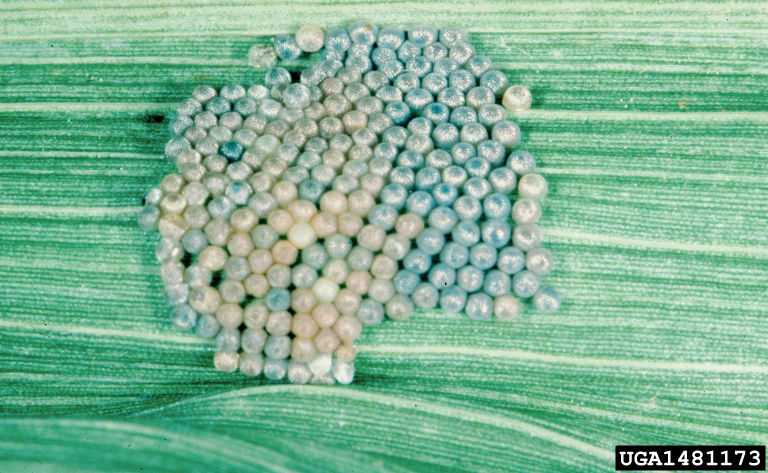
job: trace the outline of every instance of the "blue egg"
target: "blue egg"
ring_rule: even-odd
[[[346,53],[341,51],[329,50],[319,51],[319,58],[320,62],[318,66],[323,72],[326,77],[331,77],[336,76],[343,67],[343,63],[342,62]],[[318,99],[312,99],[319,101],[319,97]]]
[[[291,76],[288,70],[284,68],[280,67],[275,67],[265,72],[265,85],[267,88],[271,88],[277,85],[286,84],[286,85],[291,83]]]
[[[402,101],[403,95],[401,91],[395,87],[390,85],[383,85],[375,92],[375,97],[381,100],[385,104]]]
[[[205,248],[208,244],[207,238],[202,230],[198,229],[189,229],[181,241],[182,245],[187,253],[193,254],[197,254]]]
[[[260,104],[258,113],[268,120],[276,120],[282,108],[281,104],[275,100],[269,99],[263,99]]]
[[[484,280],[484,272],[481,270],[471,265],[467,265],[457,269],[457,285],[461,288],[468,292],[476,292],[482,288]]]
[[[557,311],[560,307],[561,303],[561,299],[558,293],[553,289],[549,287],[542,287],[533,295],[533,303],[537,310],[543,313],[551,313]]]
[[[422,282],[415,288],[411,294],[411,298],[414,306],[420,309],[427,310],[435,308],[437,306],[439,298],[439,291],[431,284],[427,282]]]
[[[368,173],[368,166],[365,161],[357,160],[353,160],[346,162],[342,169],[342,173],[344,174],[358,179],[364,175]]]
[[[369,55],[357,54],[351,54],[346,57],[344,64],[348,68],[355,69],[363,73],[372,70],[372,62],[368,56]]]
[[[374,157],[384,159],[392,163],[396,158],[398,154],[398,148],[392,143],[388,142],[378,143],[374,149]]]
[[[208,203],[207,208],[212,217],[226,220],[235,209],[236,205],[228,197],[219,195]]]
[[[440,43],[433,43],[426,46],[422,49],[422,54],[430,61],[434,62],[448,55],[448,50],[444,44]]]
[[[196,324],[198,315],[191,307],[186,304],[181,304],[176,306],[175,306],[171,312],[171,323],[177,328],[181,330],[192,330]]]
[[[227,112],[231,111],[231,103],[227,100],[222,97],[215,97],[206,103],[206,110],[218,116],[219,116]]]
[[[421,217],[425,217],[434,207],[434,199],[430,194],[424,191],[418,191],[411,193],[406,202],[406,208],[407,212],[415,214]]]
[[[390,48],[384,47],[377,47],[372,50],[371,57],[372,62],[378,66],[384,63],[397,60],[397,55],[396,51]]]
[[[221,327],[214,315],[204,315],[197,318],[195,329],[195,334],[203,338],[209,339],[213,338],[218,334]]]
[[[402,74],[405,68],[403,63],[398,60],[384,63],[378,66],[378,70],[384,74],[388,79],[392,80],[397,78],[401,74]],[[383,100],[385,98],[379,97]]]
[[[356,317],[360,320],[360,322],[366,325],[378,324],[384,319],[384,307],[382,304],[370,299],[366,299],[362,301],[356,313]]]
[[[447,87],[439,91],[437,95],[437,102],[443,104],[449,108],[454,110],[464,105],[465,103],[465,97],[463,92],[455,88],[451,87]],[[456,124],[452,119],[450,122]]]
[[[322,269],[330,258],[325,247],[322,243],[315,243],[301,252],[301,262],[318,271]]]
[[[493,103],[495,104],[486,104],[481,106],[478,110],[478,122],[488,128],[492,128],[496,124],[504,120],[508,117],[508,112],[503,106]]]
[[[399,60],[404,62],[408,60],[421,54],[421,47],[416,44],[413,41],[405,40],[398,49],[398,56]]]
[[[308,200],[316,204],[325,190],[325,186],[319,182],[314,180],[309,179],[299,184],[298,192],[300,199]]]
[[[460,91],[465,92],[476,85],[475,78],[472,73],[466,70],[462,69],[458,69],[452,72],[451,72],[448,78],[449,86],[455,88]]]
[[[443,75],[432,72],[423,77],[421,83],[421,87],[429,91],[433,94],[437,96],[441,90],[445,89],[448,85],[447,78]],[[440,102],[439,102],[442,105],[448,107]]]
[[[482,74],[479,81],[480,86],[486,87],[492,91],[497,96],[502,94],[507,88],[509,84],[509,80],[505,74],[497,70],[489,70]]]
[[[378,71],[371,71],[365,74],[363,78],[363,82],[372,92],[376,92],[380,88],[385,85],[389,85],[389,79],[382,72],[377,70]]]
[[[385,131],[382,135],[382,142],[389,143],[394,145],[399,148],[403,147],[408,137],[408,131],[404,127],[400,126],[393,126]]]
[[[219,154],[225,157],[230,163],[236,161],[240,161],[241,156],[242,157],[245,150],[241,144],[236,141],[228,141],[220,146],[219,147]]]
[[[357,246],[352,248],[346,258],[347,264],[351,270],[367,271],[371,266],[373,259],[373,253],[369,250],[359,246]]]
[[[456,286],[450,286],[440,291],[440,299],[439,301],[441,309],[447,312],[461,312],[464,308],[466,303],[467,297],[466,291]]]
[[[169,126],[169,130],[172,137],[178,137],[183,136],[184,132],[189,128],[195,125],[193,121],[190,117],[182,115],[177,117],[170,121]]]
[[[283,173],[282,178],[284,180],[292,183],[298,186],[303,182],[307,181],[310,177],[310,173],[306,168],[294,166],[289,168]]]
[[[469,248],[480,241],[480,228],[474,221],[468,220],[462,220],[457,223],[452,232],[452,241]]]
[[[491,165],[486,159],[479,157],[475,157],[468,160],[464,165],[464,167],[470,177],[484,177],[488,175],[491,170]]]
[[[311,96],[309,88],[305,85],[300,83],[292,83],[287,86],[283,92],[282,99],[285,105],[290,108],[304,110],[311,102]]]
[[[161,214],[159,210],[156,206],[152,205],[147,205],[142,208],[138,215],[138,223],[142,230],[147,232],[157,230],[157,225]]]
[[[353,247],[353,243],[351,238],[345,235],[338,233],[334,233],[326,238],[324,243],[328,256],[333,259],[345,259]]]
[[[433,95],[425,89],[418,88],[407,92],[404,101],[410,108],[413,113],[420,113],[424,108],[426,106],[434,101]]]
[[[500,250],[498,255],[497,264],[498,269],[508,274],[515,274],[521,271],[525,268],[525,254],[517,248],[513,247],[507,247]]]
[[[186,149],[190,149],[192,145],[187,138],[178,137],[176,138],[171,138],[165,145],[165,155],[167,158],[174,159],[178,158],[182,151]]]
[[[406,71],[412,72],[420,78],[425,76],[431,72],[432,64],[433,63],[423,56],[416,56],[406,61]]]
[[[474,146],[468,143],[459,142],[452,146],[451,151],[451,155],[455,164],[459,165],[463,165],[467,163],[470,159],[476,156],[476,150]]]
[[[528,152],[520,150],[518,151],[514,151],[509,154],[506,166],[516,173],[518,175],[522,175],[532,173],[536,170],[536,162],[534,157]]]
[[[270,250],[280,237],[273,228],[265,224],[261,224],[252,229],[250,233],[253,242],[256,248],[265,249]]]
[[[396,292],[403,294],[411,294],[418,284],[422,283],[420,276],[408,270],[399,270],[392,280]]]
[[[237,100],[234,105],[234,111],[245,117],[247,117],[256,113],[257,113],[259,103],[251,97],[245,97]]]
[[[451,112],[450,122],[459,128],[463,128],[467,126],[467,125],[476,124],[477,120],[477,114],[475,110],[469,107],[465,106],[458,106]]]
[[[433,72],[441,74],[447,77],[451,72],[459,68],[458,62],[453,59],[449,57],[445,57],[437,60],[433,65]]]
[[[346,134],[340,133],[342,134],[336,134],[332,136],[328,140],[329,149],[339,151],[343,153],[347,153],[354,144],[354,143],[350,136]]]
[[[230,352],[237,352],[240,347],[240,331],[236,329],[222,329],[216,337],[216,345],[219,350]]]
[[[441,289],[453,286],[456,280],[456,272],[454,268],[442,263],[438,263],[431,268],[428,274],[428,281],[437,288]]]
[[[450,233],[459,220],[456,213],[450,207],[437,207],[430,212],[428,219],[429,226],[439,231],[444,234]]]
[[[292,269],[292,282],[295,287],[300,288],[310,288],[317,279],[318,275],[317,271],[312,267],[307,264],[299,264]]]
[[[509,274],[495,269],[486,273],[483,289],[487,294],[493,297],[496,297],[510,293],[512,289],[512,280]]]
[[[432,258],[428,255],[419,249],[412,249],[406,256],[403,261],[403,266],[406,270],[419,275],[427,272],[431,266],[432,262]]]
[[[463,220],[476,221],[482,216],[482,207],[479,199],[469,195],[463,195],[457,198],[453,205],[453,208],[459,220]]]
[[[385,204],[378,204],[372,208],[368,215],[368,222],[378,226],[388,231],[394,228],[396,220],[399,214],[393,206]]]
[[[516,187],[516,181],[517,181],[515,173],[511,169],[504,167],[503,167],[492,170],[488,177],[488,181],[495,192],[506,194],[511,193]]]
[[[299,148],[296,145],[290,144],[282,144],[278,149],[277,154],[279,159],[294,163],[300,152]],[[317,153],[322,153],[329,149],[327,141],[323,138],[317,136],[308,140],[305,145],[304,150]]]
[[[462,189],[465,195],[471,196],[477,199],[483,199],[492,192],[492,188],[490,184],[486,179],[479,177],[470,177],[464,184]]]
[[[269,360],[284,360],[290,354],[290,338],[287,336],[280,336],[271,335],[267,339],[264,349],[264,353],[268,359],[265,363],[265,376],[267,376],[271,370],[269,366],[268,367]]]
[[[398,184],[402,185],[408,189],[414,188],[415,180],[415,175],[414,171],[409,168],[403,167],[395,167],[390,173],[389,177],[390,183]]]
[[[421,251],[430,256],[438,254],[442,249],[445,243],[445,238],[442,232],[432,228],[427,228],[417,237],[416,244]]]
[[[397,166],[407,167],[411,169],[423,167],[424,163],[424,156],[418,152],[409,150],[405,150],[398,154],[397,160],[396,162]]]
[[[312,98],[313,94],[308,87],[315,86],[327,77],[326,74],[318,64],[307,68],[301,71],[299,79],[301,84],[307,86],[308,97]],[[284,89],[281,98],[285,99],[285,93],[286,89]],[[316,101],[322,98],[322,90],[320,96],[315,98]]]
[[[382,190],[379,197],[382,203],[389,205],[398,210],[402,209],[404,206],[408,195],[408,191],[404,186],[397,184],[387,184]]]
[[[281,144],[275,152],[275,157],[288,163],[294,164],[300,152],[299,148],[293,144]],[[316,138],[321,141],[325,147],[320,151],[316,149],[312,149],[306,148],[306,151],[320,152],[324,151],[327,147],[327,142],[320,138]],[[320,146],[319,142],[315,142],[315,146]],[[306,143],[309,145],[310,142]]]
[[[441,183],[441,176],[439,170],[429,167],[420,169],[416,174],[415,179],[415,188],[419,190],[428,191],[432,191],[435,187]]]
[[[488,130],[482,125],[476,122],[471,122],[461,126],[460,139],[464,142],[470,143],[476,145],[488,138]]]
[[[385,27],[380,30],[378,34],[377,43],[380,46],[389,48],[396,50],[402,45],[405,40],[405,32],[401,29],[393,27]]]
[[[268,192],[257,191],[256,190],[248,201],[248,207],[255,212],[259,217],[266,218],[268,213],[277,208],[277,200],[273,195]]]
[[[354,44],[355,43],[365,45],[372,45],[374,44],[379,33],[378,25],[366,22],[359,22],[352,25],[348,30],[350,38]]]
[[[302,52],[298,46],[293,36],[285,34],[276,36],[273,40],[274,47],[277,54],[281,59],[290,60],[298,58]]]
[[[432,195],[435,201],[436,205],[441,206],[450,206],[454,203],[458,196],[458,192],[455,187],[445,183],[440,183],[435,186],[432,190]]]
[[[466,181],[468,176],[465,170],[460,167],[455,165],[451,165],[442,170],[441,176],[444,183],[460,188]]]
[[[411,110],[408,104],[401,101],[396,101],[390,103],[386,105],[384,111],[392,120],[395,124],[400,125],[407,122],[411,114]]]
[[[541,284],[539,276],[528,270],[523,270],[514,275],[512,279],[512,288],[517,296],[521,298],[528,298],[534,295],[539,288]]]
[[[415,74],[411,72],[406,72],[401,74],[393,81],[393,85],[399,89],[404,93],[407,93],[420,87],[420,81],[419,77]]]
[[[487,320],[491,318],[493,311],[493,300],[488,294],[482,293],[476,293],[469,296],[466,303],[465,311],[470,318],[476,320]]]
[[[504,160],[506,151],[504,145],[495,140],[484,140],[477,145],[477,155],[483,158],[495,167],[502,164]]]
[[[495,265],[497,257],[497,249],[486,243],[482,242],[471,246],[469,258],[471,264],[481,270],[486,270],[491,268]]]
[[[421,25],[408,29],[408,39],[421,48],[436,42],[438,38],[438,32],[436,28],[430,26]]]
[[[245,205],[253,191],[249,184],[242,181],[232,181],[226,186],[225,194],[234,204],[241,205]]]
[[[432,122],[427,119],[423,117],[414,117],[408,124],[406,128],[412,134],[425,135],[429,135],[432,131],[433,126]],[[406,139],[406,146],[408,142]]]
[[[370,57],[372,49],[372,44],[367,44],[353,43],[348,52],[349,55],[361,55]]]
[[[335,191],[338,191],[347,194],[359,188],[359,182],[356,178],[343,174],[336,177],[333,182],[332,187]]]
[[[286,289],[271,288],[265,297],[264,302],[268,309],[275,311],[287,310],[290,305],[290,292]]]
[[[455,60],[458,64],[463,65],[474,55],[475,51],[474,47],[470,44],[466,42],[459,42],[453,46],[449,50],[449,57]]]
[[[440,123],[434,129],[431,136],[435,145],[442,150],[449,149],[457,143],[459,139],[459,132],[455,125],[448,123]]]
[[[469,59],[465,64],[465,68],[469,71],[476,77],[481,77],[483,73],[491,69],[492,65],[491,61],[488,57],[481,55],[476,55]]]
[[[486,218],[491,219],[507,219],[510,215],[512,203],[506,194],[498,193],[499,192],[488,195],[483,201],[483,211]]]
[[[346,30],[337,27],[329,29],[325,32],[325,48],[330,51],[339,52],[346,52],[351,46],[351,40]]]
[[[426,105],[422,111],[422,116],[427,119],[431,122],[435,124],[444,123],[448,121],[450,115],[450,111],[447,106],[441,103],[431,103]]]
[[[451,268],[458,269],[464,266],[468,263],[469,255],[469,251],[467,247],[453,241],[446,243],[446,244],[440,254],[440,261]]]

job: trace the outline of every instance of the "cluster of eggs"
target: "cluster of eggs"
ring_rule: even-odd
[[[473,49],[464,30],[421,26],[406,30],[359,23],[347,29],[304,26],[295,34],[276,37],[273,46],[256,46],[248,53],[251,66],[267,69],[263,83],[251,86],[199,87],[178,108],[164,153],[178,168],[147,193],[138,221],[143,230],[160,232],[156,253],[174,326],[216,340],[215,368],[297,383],[350,383],[354,375],[355,341],[365,325],[408,318],[414,310],[438,308],[480,319],[513,319],[521,312],[521,298],[531,298],[539,311],[552,312],[560,307],[559,295],[540,281],[553,267],[552,253],[540,246],[542,236],[536,225],[548,187],[530,153],[514,150],[521,140],[518,126],[507,119],[508,111],[529,108],[532,96],[525,86],[509,86],[507,77]],[[290,61],[310,52],[317,62],[294,76],[276,60]]]

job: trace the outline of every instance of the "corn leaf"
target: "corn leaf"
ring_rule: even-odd
[[[768,444],[768,152],[764,135],[768,121],[768,9],[765,2],[506,2],[428,2],[248,1],[165,2],[5,0],[0,11],[0,472],[273,471],[501,472],[612,471],[615,444]],[[559,265],[549,280],[566,298],[562,311],[548,316],[530,311],[513,323],[481,322],[437,311],[417,314],[407,321],[367,328],[361,340],[355,384],[343,387],[297,386],[268,383],[212,370],[213,345],[170,327],[153,253],[154,237],[140,232],[134,220],[143,192],[172,168],[161,156],[173,107],[197,85],[261,80],[244,62],[249,47],[308,22],[342,26],[361,19],[393,24],[461,25],[470,31],[472,42],[515,82],[531,86],[535,108],[515,117],[524,132],[523,148],[535,153],[551,186],[541,226]]]

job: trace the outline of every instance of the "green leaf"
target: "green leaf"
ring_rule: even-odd
[[[764,2],[607,3],[602,1],[385,3],[275,2],[145,3],[89,0],[57,2],[6,1],[0,7],[0,231],[0,472],[270,471],[505,472],[612,471],[615,444],[768,443],[768,169],[767,10]],[[143,192],[171,169],[161,155],[173,106],[197,85],[259,80],[244,60],[250,46],[310,21],[324,26],[345,25],[364,17],[383,23],[462,25],[472,32],[472,41],[516,82],[532,87],[535,108],[515,117],[524,132],[523,147],[536,155],[552,187],[544,209],[545,238],[559,264],[548,280],[565,294],[564,310],[549,316],[528,311],[515,323],[479,322],[440,312],[419,313],[410,320],[368,328],[361,339],[355,384],[345,387],[285,386],[216,372],[211,367],[213,345],[171,329],[153,256],[154,238],[139,231],[134,218]]]

